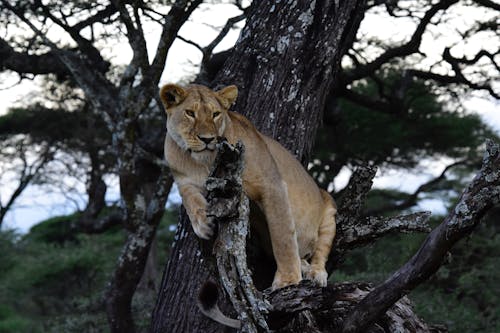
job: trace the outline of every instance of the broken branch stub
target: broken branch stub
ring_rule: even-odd
[[[249,232],[249,202],[242,189],[242,174],[244,166],[244,147],[240,141],[234,146],[230,145],[227,141],[223,140],[217,144],[217,156],[212,170],[206,184],[207,196],[207,219],[218,226],[218,235],[214,243],[213,250],[216,260],[220,281],[241,321],[241,332],[269,332],[265,316],[268,312],[270,304],[263,300],[261,293],[257,291],[253,284],[250,271],[247,266],[246,249],[246,239]]]

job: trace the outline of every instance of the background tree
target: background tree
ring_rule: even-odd
[[[13,188],[12,192],[6,197],[0,197],[0,226],[1,226],[7,214],[13,207],[17,198],[21,195],[24,190],[30,183],[35,182],[40,175],[43,169],[52,158],[53,153],[51,147],[45,145],[34,149],[32,145],[28,142],[29,139],[16,137],[18,138],[3,139],[2,143],[1,152],[2,160],[7,162],[1,163],[2,185],[3,188]],[[31,148],[27,152],[27,147]],[[11,183],[15,183],[12,187]]]
[[[149,106],[157,91],[158,82],[164,66],[168,50],[181,26],[200,2],[177,2],[170,9],[171,13],[169,18],[144,3],[134,3],[130,12],[127,4],[122,2],[102,3],[97,2],[89,4],[85,2],[62,3],[58,1],[46,3],[39,1],[11,4],[7,1],[1,1],[7,29],[12,21],[24,23],[33,32],[33,42],[44,45],[46,52],[35,58],[27,53],[16,53],[14,47],[3,41],[4,53],[10,53],[3,65],[22,74],[29,73],[37,74],[50,73],[71,78],[80,88],[113,135],[111,142],[113,153],[117,157],[121,192],[124,203],[124,225],[130,233],[108,289],[107,298],[107,312],[112,330],[121,332],[135,331],[131,315],[131,303],[134,292],[141,277],[156,228],[163,213],[166,200],[172,182],[160,158],[158,150],[148,150],[147,142],[140,134],[140,122],[145,111],[150,111]],[[118,27],[124,24],[124,35],[128,40],[134,53],[132,61],[121,73],[116,83],[105,76],[110,66],[95,45],[97,40],[111,35],[116,24],[104,25],[104,29],[98,32],[93,28],[103,22],[115,22],[116,17],[120,17]],[[162,35],[155,57],[149,62],[143,30],[143,19],[138,13],[147,12],[155,18],[159,19],[162,26]],[[46,33],[48,23],[57,25],[78,48],[72,48],[68,42],[57,46]],[[164,134],[161,126],[156,130],[157,136],[155,142],[159,142]],[[156,107],[158,116],[164,113]],[[41,66],[39,61],[48,61]],[[76,18],[75,24],[69,22]],[[86,30],[92,32],[88,36]]]

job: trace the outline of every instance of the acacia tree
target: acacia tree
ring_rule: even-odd
[[[99,219],[95,218],[106,205],[105,198],[107,186],[103,180],[104,174],[112,174],[115,161],[113,156],[106,151],[110,141],[110,134],[103,122],[93,114],[91,105],[81,98],[81,92],[72,87],[66,82],[60,82],[55,77],[53,81],[45,80],[43,96],[42,100],[49,102],[51,107],[38,103],[10,109],[5,115],[0,117],[0,135],[4,140],[5,146],[17,146],[17,153],[25,162],[22,168],[17,167],[12,156],[7,154],[7,148],[2,149],[3,159],[13,172],[19,172],[19,185],[3,212],[12,207],[14,200],[19,197],[30,183],[44,186],[51,190],[58,190],[70,200],[75,195],[80,195],[73,185],[69,185],[68,179],[83,181],[87,186],[87,204],[74,227],[85,232],[97,232],[105,229],[122,219],[118,213]],[[25,154],[35,156],[38,147],[49,147],[51,152],[41,159],[38,168],[35,163],[30,169],[37,171],[36,177],[28,168]],[[23,138],[18,146],[12,143],[19,137]],[[50,155],[50,164],[47,160]],[[77,203],[76,208],[81,209]]]
[[[163,7],[161,2],[131,1],[74,1],[66,3],[59,1],[1,1],[3,26],[8,30],[21,24],[33,32],[29,36],[0,39],[1,68],[17,72],[22,76],[51,74],[70,79],[83,91],[96,116],[102,118],[112,135],[111,151],[116,157],[122,197],[124,202],[123,224],[130,233],[119,260],[107,293],[107,310],[112,332],[134,332],[131,310],[131,300],[145,264],[147,255],[172,182],[161,159],[162,117],[163,112],[156,101],[157,86],[170,48],[180,28],[201,2],[178,0]],[[240,89],[240,96],[236,109],[246,115],[265,133],[278,139],[303,162],[307,162],[315,132],[321,120],[326,100],[350,87],[365,74],[369,76],[395,58],[418,52],[422,34],[435,16],[458,2],[444,0],[423,7],[424,16],[414,15],[420,22],[408,47],[389,50],[373,61],[362,56],[353,57],[353,63],[363,69],[350,76],[340,74],[340,58],[351,48],[358,55],[359,50],[353,42],[359,22],[367,9],[382,6],[380,1],[351,1],[342,3],[331,1],[283,1],[273,4],[269,2],[257,3],[243,13],[248,21],[235,48],[218,55],[211,55],[214,48],[240,16],[230,20],[215,40],[202,48],[203,58],[200,79],[212,85],[237,84]],[[212,331],[218,328],[194,311],[194,295],[201,279],[209,275],[208,268],[199,264],[198,243],[185,220],[178,227],[177,242],[164,277],[164,283],[155,314],[154,329],[181,332],[190,329]],[[97,46],[101,40],[107,40],[117,35],[126,38],[134,55],[131,62],[118,72],[118,79],[109,79],[110,62]],[[485,85],[465,79],[461,65],[475,63],[478,59],[455,58],[459,65],[454,67],[455,76],[440,76],[428,71],[432,80],[441,78],[443,82],[464,84],[480,89]],[[144,22],[154,22],[161,27],[160,40],[154,55],[147,56]],[[150,113],[160,120],[156,129],[145,132],[141,122]],[[388,12],[399,15],[406,10],[413,16],[413,11],[396,1],[386,6]],[[49,29],[52,24],[65,32],[65,39],[56,42]],[[494,9],[496,4],[483,0],[474,2]],[[481,29],[491,29],[491,22],[486,22]],[[383,229],[379,220],[372,230]],[[391,99],[384,95],[382,103]],[[372,105],[381,105],[377,99]],[[360,104],[367,99],[358,98]]]
[[[2,142],[0,145],[0,156],[3,161],[0,164],[0,172],[2,177],[0,186],[4,188],[13,188],[10,194],[0,199],[0,228],[8,212],[11,211],[20,195],[21,195],[28,185],[37,180],[49,162],[53,160],[54,148],[46,144],[38,145],[34,151],[28,137],[7,138],[0,136]]]
[[[366,7],[363,1],[346,1],[339,5],[332,1],[318,3],[255,3],[247,14],[247,24],[241,33],[240,38],[211,84],[214,88],[227,84],[237,84],[241,89],[241,94],[234,108],[251,119],[261,131],[277,139],[303,162],[308,161],[311,145],[309,138],[314,136],[329,94],[343,94],[362,103],[366,101],[365,96],[356,95],[346,87],[365,76],[356,76],[363,72],[370,76],[389,60],[418,52],[422,34],[435,15],[448,8],[458,1],[442,1],[433,5],[427,10],[410,42],[400,48],[390,49],[379,58],[365,64],[356,61],[358,68],[347,74],[339,75],[339,59],[352,45],[354,35]],[[159,297],[153,318],[152,327],[154,332],[214,332],[220,329],[218,324],[207,320],[196,308],[196,293],[206,280],[217,279],[217,272],[206,253],[208,245],[196,240],[185,214],[178,227],[175,243],[165,271]],[[442,252],[467,233],[485,211],[499,201],[496,197],[475,208],[473,222],[467,226],[457,227],[455,239],[435,247],[424,245],[422,252],[428,261],[423,263],[417,255],[414,261],[403,268],[388,285],[388,293],[380,297],[387,289],[378,289],[367,297],[370,301],[365,302],[349,316],[346,324],[337,325],[336,329],[351,332],[365,330],[406,292],[436,270],[442,259]],[[389,231],[425,230],[422,224],[426,214],[394,219],[360,221],[359,212],[363,196],[369,188],[375,171],[367,169],[368,176],[353,178],[345,200],[339,211],[339,234],[336,242],[337,248],[331,259],[335,264],[350,247],[359,246]],[[447,222],[462,219],[451,213],[448,219],[429,239],[429,243],[442,242]],[[291,301],[273,304],[277,312],[300,303],[300,290]],[[318,325],[305,325],[300,322],[295,326],[288,326],[285,331],[317,331]],[[485,165],[486,170],[498,167],[498,157],[493,146],[490,150],[491,159]],[[457,70],[453,82],[474,85]],[[313,296],[322,298],[316,293],[302,289],[302,296],[309,300]],[[266,273],[254,271],[254,281],[266,280]],[[382,104],[383,111],[400,110],[402,105],[397,106]],[[423,326],[407,326],[406,330],[418,329],[429,332],[429,326],[419,323]],[[498,175],[494,171],[495,184],[492,192],[498,191]],[[374,325],[369,331],[384,331],[380,325]],[[481,202],[485,197],[474,197],[474,203]],[[484,181],[485,173],[478,180],[479,185]],[[413,264],[419,268],[409,272]],[[317,306],[316,310],[325,310],[324,306]],[[299,312],[308,308],[299,306]],[[240,288],[244,288],[244,282],[240,281]],[[230,312],[231,306],[226,304],[226,309]],[[372,101],[379,106],[382,101]],[[363,318],[356,324],[356,317]],[[325,323],[320,323],[320,327],[325,328]],[[440,77],[431,75],[434,80]],[[354,234],[354,239],[347,239]]]
[[[106,294],[106,308],[112,332],[135,332],[131,311],[131,301],[143,271],[156,228],[163,213],[166,200],[172,181],[161,158],[158,145],[152,144],[148,139],[157,140],[164,135],[161,125],[147,137],[141,136],[140,122],[145,116],[144,111],[151,112],[149,107],[156,97],[158,84],[169,49],[182,25],[201,1],[176,1],[170,8],[168,14],[160,12],[143,2],[99,1],[90,3],[86,1],[60,2],[27,1],[12,3],[6,0],[1,0],[2,22],[7,30],[21,23],[32,32],[30,43],[18,45],[15,36],[10,40],[1,39],[2,67],[24,75],[54,74],[60,77],[69,78],[82,90],[97,116],[103,119],[112,137],[112,152],[117,158],[117,170],[120,180],[120,189],[124,205],[123,224],[129,233]],[[101,38],[105,39],[122,30],[133,52],[133,58],[120,74],[118,80],[111,80],[106,74],[111,66],[95,45]],[[160,24],[162,31],[159,45],[153,59],[149,61],[143,29],[145,17]],[[65,32],[68,43],[53,41],[47,30],[52,23]],[[40,54],[33,54],[28,50],[34,46],[39,50]],[[159,116],[164,113],[158,108],[153,108]]]

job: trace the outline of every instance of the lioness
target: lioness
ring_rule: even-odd
[[[243,189],[247,196],[259,206],[265,215],[273,254],[278,267],[271,287],[275,289],[300,282],[303,274],[305,278],[312,280],[322,287],[327,284],[327,274],[325,266],[336,230],[335,216],[336,210],[333,200],[328,193],[320,189],[298,161],[284,148],[277,142],[261,133],[242,115],[228,110],[235,101],[238,93],[237,87],[233,85],[218,91],[213,91],[202,85],[191,85],[184,87],[168,83],[161,88],[160,96],[167,113],[167,133],[165,141],[165,157],[177,184],[185,207],[195,233],[201,238],[208,239],[213,235],[213,226],[206,221],[206,201],[204,197],[204,185],[215,156],[216,137],[224,137],[233,145],[240,139],[245,146],[243,180]]]

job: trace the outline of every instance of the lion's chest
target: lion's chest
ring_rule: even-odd
[[[210,159],[206,156],[200,156],[198,157],[207,163],[204,163],[192,157],[190,153],[180,150],[171,140],[167,140],[165,147],[165,157],[176,182],[180,185],[189,183],[201,189],[203,188],[209,173],[209,165]]]

